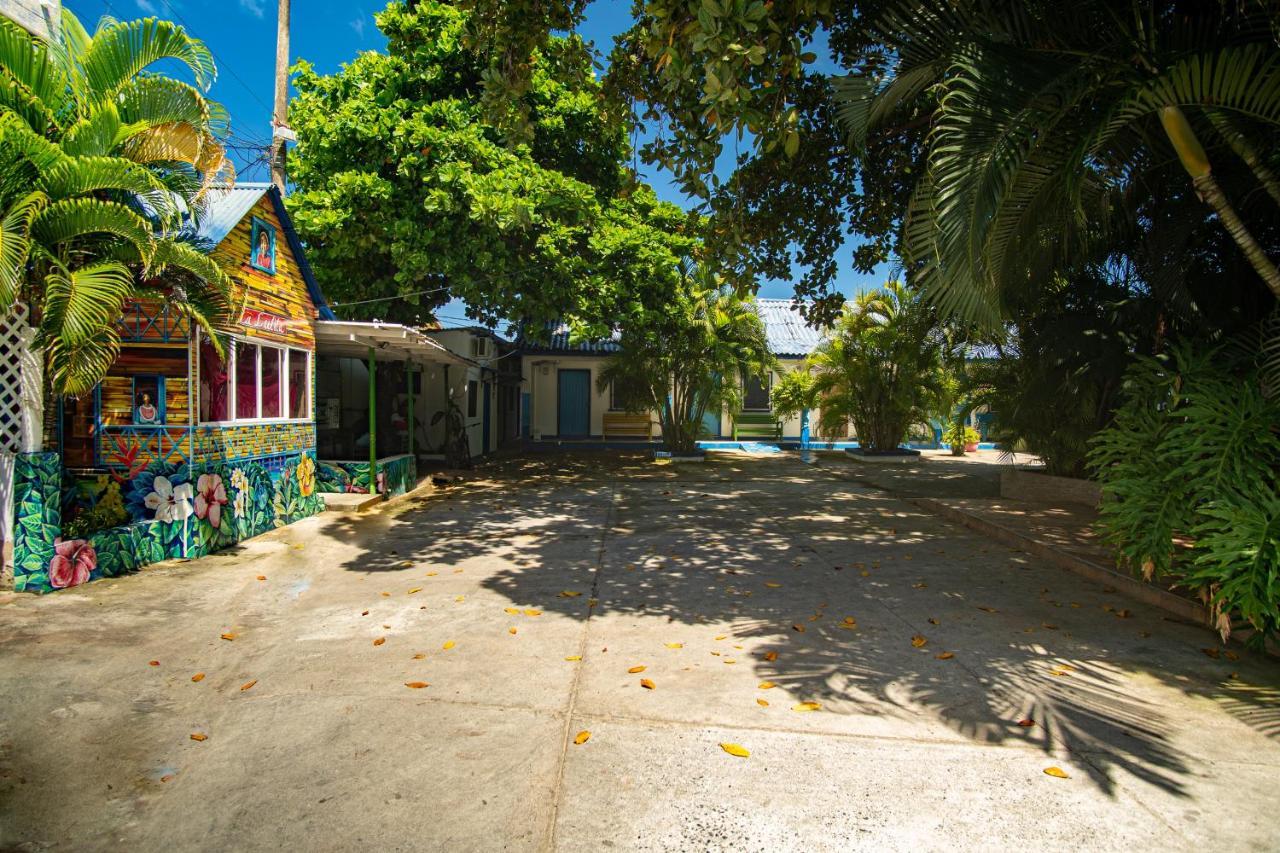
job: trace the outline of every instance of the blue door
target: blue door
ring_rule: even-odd
[[[581,437],[589,435],[590,417],[590,370],[559,370],[558,375],[558,423],[557,434],[561,437]]]

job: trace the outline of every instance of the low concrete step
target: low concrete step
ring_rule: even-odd
[[[322,493],[326,511],[349,512],[360,512],[383,501],[381,494],[347,493]]]

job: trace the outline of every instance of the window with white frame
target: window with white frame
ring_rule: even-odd
[[[202,338],[199,350],[199,413],[201,423],[300,420],[310,419],[311,413],[311,353],[305,350],[240,339],[231,340],[226,349],[226,362],[220,357],[210,341]]]

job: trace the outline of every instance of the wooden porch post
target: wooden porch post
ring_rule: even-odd
[[[376,494],[377,470],[376,429],[376,371],[375,348],[371,345],[368,349],[368,384],[369,449],[369,495]]]
[[[408,453],[412,458],[414,455],[414,440],[415,422],[414,399],[414,366],[412,362],[406,363],[408,410]]]

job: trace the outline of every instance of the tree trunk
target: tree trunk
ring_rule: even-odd
[[[1280,298],[1280,273],[1264,252],[1232,207],[1214,178],[1205,152],[1184,114],[1177,106],[1161,108],[1161,122],[1172,145],[1191,178],[1199,197],[1217,213],[1225,228],[1278,300]]]

